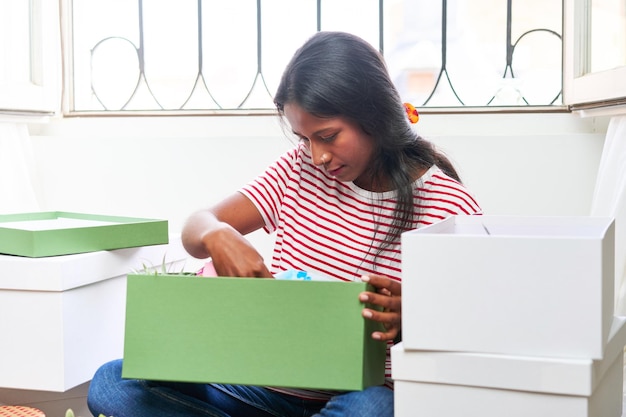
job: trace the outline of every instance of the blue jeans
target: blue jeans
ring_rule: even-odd
[[[272,417],[393,417],[393,391],[383,386],[371,387],[361,391],[346,392],[331,398],[328,402],[304,399],[272,391],[262,387],[229,385],[164,382],[125,379],[121,378],[122,360],[116,360],[103,365],[96,373],[90,385],[88,396],[88,406],[94,416],[103,415],[117,417]]]

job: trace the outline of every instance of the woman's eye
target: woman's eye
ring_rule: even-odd
[[[336,138],[337,134],[333,134],[329,136],[320,137],[320,139],[324,142],[330,142]]]

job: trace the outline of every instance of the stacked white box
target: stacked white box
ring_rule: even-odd
[[[447,417],[459,416],[470,417],[618,417],[622,415],[623,370],[623,348],[626,343],[626,319],[616,317],[604,359],[600,360],[582,359],[567,359],[540,357],[454,352],[406,350],[401,342],[392,348],[392,376],[395,381],[395,417],[412,417],[417,415]]]
[[[95,372],[104,362],[122,357],[123,349],[126,291],[126,274],[145,265],[160,267],[166,255],[166,267],[181,268],[188,256],[183,247],[179,236],[170,238],[169,244],[39,258],[0,255],[0,333],[2,337],[0,344],[0,387],[23,390],[64,392],[90,380]]]
[[[567,217],[455,216],[433,225],[403,234],[403,342],[392,349],[392,376],[395,381],[395,416],[402,417],[418,415],[457,416],[514,416],[620,417],[622,412],[623,370],[623,349],[626,342],[626,318],[613,318],[614,270],[614,226],[611,218]]]
[[[406,349],[440,350],[521,355],[601,359],[612,321],[614,297],[614,224],[611,218],[484,216],[453,216],[430,226],[404,233],[402,237],[403,313],[403,342]]]

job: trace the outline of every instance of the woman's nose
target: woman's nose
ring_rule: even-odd
[[[330,157],[327,153],[323,153],[319,158],[315,158],[314,156],[313,160],[314,164],[318,166],[326,166],[330,161]]]
[[[328,164],[328,161],[329,163],[331,158],[330,156],[324,149],[319,146],[313,147],[313,146],[309,149],[311,149],[312,160],[315,165],[319,166]]]

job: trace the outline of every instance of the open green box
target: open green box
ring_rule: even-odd
[[[0,215],[0,253],[30,257],[41,257],[73,254],[168,243],[168,224],[166,220],[159,220],[54,211]]]
[[[384,383],[386,343],[371,339],[371,332],[381,328],[379,324],[362,317],[363,304],[358,301],[358,294],[370,287],[360,282],[297,281],[247,278],[209,278],[167,275],[128,275],[123,377],[140,379],[345,390],[357,390]]]

